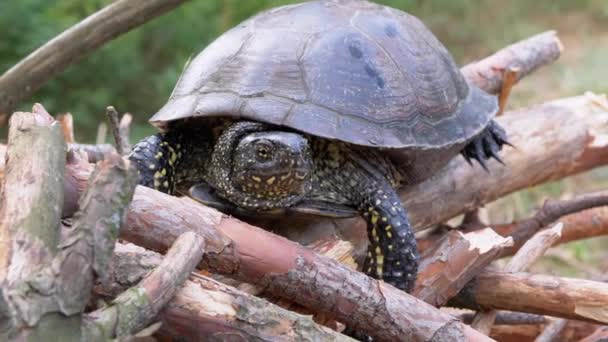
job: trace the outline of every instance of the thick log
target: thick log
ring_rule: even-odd
[[[46,43],[0,76],[0,113],[10,113],[20,101],[27,98],[36,90],[67,67],[93,52],[105,43],[130,30],[180,5],[186,0],[118,0],[84,19]]]
[[[525,273],[511,273],[491,271],[484,271],[465,287],[449,304],[474,310],[495,309],[525,312],[604,324],[608,324],[608,314],[605,309],[608,305],[608,284],[594,281]]]
[[[161,312],[158,318],[163,324],[158,332],[159,336],[187,341],[199,341],[202,335],[209,340],[221,341],[226,339],[267,341],[286,340],[329,341],[353,341],[346,336],[315,323],[310,316],[303,316],[284,309],[264,300],[255,297],[199,274],[192,274],[169,303]],[[131,244],[120,244],[116,246],[115,254],[109,278],[96,286],[96,292],[101,295],[112,297],[136,283],[161,262],[162,255]]]
[[[8,150],[6,156],[6,164],[0,212],[0,280],[5,280],[11,283],[26,276],[37,269],[39,264],[49,262],[56,253],[61,209],[64,201],[63,192],[63,185],[66,147],[60,127],[40,104],[35,104],[32,113],[18,112],[12,117],[9,124]]]
[[[97,310],[87,315],[88,323],[102,329],[106,338],[111,338],[132,336],[146,327],[153,321],[164,306],[169,302],[184,283],[199,262],[204,252],[205,243],[202,237],[192,232],[185,232],[177,238],[164,258],[150,274],[145,277],[141,283],[126,290],[111,302],[109,306]]]

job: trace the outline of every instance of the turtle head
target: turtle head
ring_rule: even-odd
[[[251,133],[240,140],[234,152],[233,161],[233,180],[236,188],[257,198],[270,200],[279,199],[290,196],[305,193],[312,173],[312,162],[310,148],[306,139],[297,133],[271,131]]]
[[[285,131],[280,131],[268,125],[252,122],[238,122],[225,130],[219,138],[213,153],[210,174],[210,183],[222,197],[244,209],[259,211],[278,208],[286,208],[300,201],[311,189],[311,181],[313,170],[313,164],[311,151],[308,141],[303,135]]]

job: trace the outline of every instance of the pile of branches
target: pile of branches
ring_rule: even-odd
[[[503,113],[498,119],[516,148],[504,151],[505,166],[489,164],[491,176],[458,157],[436,176],[421,184],[399,190],[417,234],[422,259],[416,288],[410,295],[356,271],[366,247],[365,223],[360,219],[278,219],[246,223],[186,198],[174,197],[137,185],[137,173],[122,154],[103,146],[83,146],[74,143],[70,116],[54,119],[39,103],[29,112],[17,112],[11,115],[8,144],[0,146],[1,203],[0,215],[0,340],[98,340],[152,337],[184,341],[205,340],[351,340],[343,332],[348,327],[380,341],[579,341],[595,341],[608,337],[608,286],[603,279],[588,280],[527,273],[527,269],[548,249],[561,243],[608,234],[608,191],[546,201],[531,218],[506,224],[480,221],[476,209],[510,193],[608,164],[608,101],[591,93]],[[514,82],[558,58],[563,48],[554,32],[548,32],[514,44],[461,70],[468,80],[490,93],[500,93],[502,107]],[[120,126],[114,111],[110,110],[119,152],[128,151],[128,116]],[[502,270],[491,265],[496,259],[513,256]],[[456,226],[447,226],[444,222],[464,213],[464,220]],[[465,308],[470,311],[447,311],[447,307]]]

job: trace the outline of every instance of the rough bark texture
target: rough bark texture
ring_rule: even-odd
[[[415,288],[413,294],[417,297],[434,306],[442,306],[450,298],[457,294],[465,285],[471,279],[494,260],[500,250],[512,245],[512,240],[501,237],[489,228],[475,232],[466,234],[456,231],[449,232],[435,247],[425,251],[422,256]]]
[[[540,66],[550,64],[559,58],[563,47],[555,31],[548,31],[529,38],[506,47],[490,57],[477,62],[470,63],[461,69],[466,79],[490,93],[498,93],[502,88],[505,70],[512,68],[517,68],[517,80],[531,73]],[[529,61],[535,61],[533,64]]]
[[[40,104],[35,104],[32,113],[19,112],[14,114],[10,121],[8,148],[6,156],[6,166],[0,212],[2,219],[0,223],[0,279],[11,283],[25,277],[34,272],[38,264],[48,262],[56,252],[61,209],[64,201],[63,192],[63,184],[66,148],[60,127]]]
[[[163,337],[179,339],[181,341],[198,341],[202,336],[211,341],[239,340],[276,341],[353,341],[346,336],[315,323],[310,316],[303,316],[281,308],[262,299],[257,298],[204,276],[192,274],[160,314],[158,318],[163,324],[158,333]],[[117,244],[109,279],[95,287],[98,293],[107,296],[114,296],[141,279],[162,260],[162,256],[134,245]]]
[[[63,179],[65,159],[65,144],[57,146],[57,141],[63,143],[60,126],[54,122],[42,108],[35,108],[35,113],[19,113],[11,119],[11,129],[8,155],[7,180],[12,179],[12,172],[31,173],[32,160],[36,160],[41,152],[48,156],[54,156],[55,160],[49,159],[46,165],[36,165],[41,168],[37,174],[43,179],[29,180],[25,183],[5,184],[5,203],[11,203],[10,196],[35,193],[45,184],[61,194],[26,196],[22,197],[21,210],[29,210],[27,215],[15,215],[18,211],[5,211],[8,215],[3,217],[4,229],[11,230],[13,248],[10,255],[9,268],[1,288],[1,304],[4,317],[1,339],[39,341],[51,339],[59,340],[100,339],[96,329],[82,328],[81,314],[87,304],[91,291],[94,272],[100,273],[106,266],[136,184],[137,176],[134,169],[129,169],[128,164],[116,155],[100,163],[90,179],[90,186],[83,195],[80,204],[81,211],[76,214],[73,225],[59,231],[63,187]],[[45,145],[46,149],[37,148],[38,154],[27,153],[16,159],[11,149],[15,146],[19,147],[24,142],[30,143],[29,148]],[[21,184],[24,188],[7,191],[17,184]],[[60,203],[52,205],[48,201],[56,201],[58,195]],[[31,133],[40,133],[32,140]],[[57,130],[59,134],[47,134]],[[47,215],[37,218],[40,213]],[[18,171],[17,166],[24,168]],[[54,212],[48,213],[51,208]]]
[[[89,322],[103,329],[104,335],[110,338],[130,336],[143,329],[153,321],[161,310],[173,297],[199,262],[204,252],[205,243],[202,237],[192,232],[185,232],[177,238],[165,257],[153,271],[139,284],[125,291],[112,301],[110,305],[87,315]]]
[[[20,101],[27,98],[36,90],[49,80],[68,66],[78,61],[112,39],[170,10],[184,2],[186,0],[118,0],[86,18],[46,43],[3,74],[0,78],[0,113],[10,113]]]
[[[561,235],[563,224],[559,223],[553,227],[535,234],[531,239],[526,242],[505,267],[503,271],[510,272],[521,272],[525,271],[541,257],[552,246],[554,242],[558,240]],[[473,320],[472,327],[485,334],[489,334],[497,314],[497,310],[480,311]]]
[[[459,295],[452,300],[449,304],[474,310],[489,309],[498,309],[525,312],[606,324],[608,320],[608,313],[605,309],[608,305],[608,284],[600,282],[579,279],[565,278],[546,275],[523,273],[511,273],[491,271],[484,271],[463,289]]]
[[[470,329],[455,321],[452,317],[437,310],[433,307],[382,282],[374,280],[335,261],[319,255],[293,242],[229,217],[186,198],[175,198],[144,187],[137,187],[127,225],[122,234],[126,240],[156,251],[162,251],[183,231],[192,230],[204,236],[207,243],[207,252],[203,258],[204,264],[212,270],[258,286],[269,292],[320,312],[330,313],[339,320],[352,327],[384,341],[404,339],[412,341],[431,340],[435,334],[441,334],[447,329],[455,336],[462,335]],[[161,208],[173,208],[169,212]]]

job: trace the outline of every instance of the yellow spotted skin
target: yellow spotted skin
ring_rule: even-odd
[[[201,182],[209,185],[224,204],[221,208],[234,208],[254,213],[292,207],[306,200],[321,201],[329,206],[333,203],[354,207],[368,223],[369,248],[362,271],[375,278],[381,279],[405,291],[411,291],[415,282],[418,264],[418,256],[415,239],[406,213],[393,187],[401,182],[401,176],[389,159],[377,150],[280,130],[276,127],[254,122],[240,121],[228,126],[217,133],[184,130],[148,137],[135,146],[130,157],[138,166],[141,184],[169,193]]]

